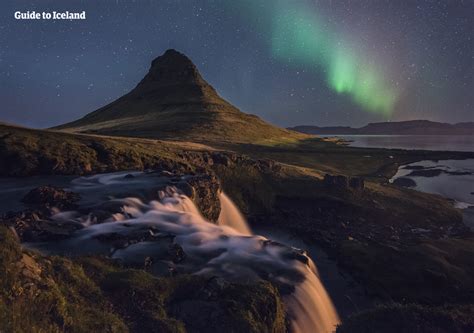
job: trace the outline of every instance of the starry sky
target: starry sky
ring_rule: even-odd
[[[102,0],[40,0],[36,1],[2,0],[0,6],[0,120],[40,128],[52,126],[76,119],[112,101],[131,90],[147,72],[152,60],[171,47],[188,55],[195,63],[203,76],[222,96],[245,112],[256,114],[269,122],[282,126],[309,124],[322,126],[339,125],[362,126],[369,122],[420,119],[449,122],[474,121],[474,63],[473,22],[474,1],[448,0],[437,1],[361,0],[206,0],[153,0],[148,1]],[[87,19],[83,21],[14,20],[14,11],[86,11]]]

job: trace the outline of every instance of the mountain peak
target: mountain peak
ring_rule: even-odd
[[[203,79],[194,63],[185,55],[173,49],[168,49],[165,53],[154,59],[148,72],[131,93],[135,96],[142,97],[152,98],[161,104],[179,104],[191,102],[201,102],[213,104],[219,104],[224,102],[218,95],[214,88]]]
[[[192,65],[193,65],[192,61],[184,54],[174,49],[167,49],[163,54],[157,57],[152,61],[152,65],[154,65],[154,63],[157,63],[165,61],[179,61],[186,62]]]
[[[153,82],[168,85],[180,83],[192,83],[203,84],[204,82],[196,67],[190,59],[185,55],[173,49],[168,49],[163,55],[159,56],[152,61],[150,69],[148,73],[144,78],[141,83],[146,83]]]
[[[152,61],[149,71],[133,90],[109,104],[75,121],[56,127],[68,131],[100,134],[154,138],[167,138],[205,142],[215,141],[254,142],[271,138],[300,137],[301,135],[267,124],[256,116],[243,113],[219,96],[215,89],[203,79],[197,68],[187,56],[173,49],[169,49],[163,54]]]

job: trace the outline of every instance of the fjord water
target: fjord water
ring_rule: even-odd
[[[77,211],[55,211],[52,220],[62,223],[75,223],[84,226],[69,238],[60,242],[29,243],[23,245],[51,254],[73,255],[102,254],[131,265],[143,264],[148,258],[152,258],[150,271],[158,274],[171,270],[182,273],[221,277],[233,282],[246,283],[260,279],[266,279],[282,287],[282,294],[291,323],[292,332],[333,332],[340,319],[337,312],[317,273],[316,266],[306,252],[253,234],[236,206],[224,193],[220,193],[221,214],[216,224],[207,221],[188,197],[177,192],[175,188],[169,186],[158,194],[160,200],[146,200],[144,195],[119,197],[119,193],[149,187],[152,181],[156,183],[157,179],[140,172],[136,172],[126,178],[127,173],[104,174],[74,179],[69,185],[70,189],[82,193],[81,208]],[[169,245],[170,235],[173,235],[172,242],[180,246],[186,255],[182,262],[171,262],[164,257]],[[99,205],[102,212],[110,210],[103,223],[98,223],[85,208]],[[125,245],[116,246],[116,239],[126,240]],[[91,193],[89,199],[84,197]]]
[[[336,136],[347,141],[350,146],[368,148],[385,148],[392,149],[392,148],[413,150],[415,149],[426,150],[449,151],[474,151],[474,135],[340,135],[334,134],[336,135],[322,135],[325,137],[332,137]]]
[[[403,177],[412,179],[416,184],[413,188],[420,191],[437,194],[456,201],[456,206],[463,210],[463,221],[474,231],[474,159],[461,160],[422,161],[400,167],[396,175],[391,179],[392,183],[395,179]],[[347,141],[350,146],[368,148],[379,148],[417,150],[450,151],[461,151],[474,152],[474,135],[354,135],[325,135],[325,137],[337,136]],[[419,170],[440,170],[441,172],[436,176],[419,173],[415,176],[411,174],[413,166]]]
[[[465,160],[451,160],[429,161],[422,161],[401,166],[396,174],[390,181],[393,182],[397,179],[404,178],[409,178],[416,184],[411,188],[424,192],[438,194],[444,197],[454,200],[456,207],[463,210],[463,222],[474,231],[474,159],[467,159]]]
[[[451,160],[429,161],[422,161],[409,164],[400,167],[397,173],[391,180],[403,177],[412,179],[417,184],[412,188],[425,192],[437,194],[457,201],[460,207],[470,205],[474,205],[474,196],[472,193],[474,190],[474,159],[467,159],[465,160]],[[438,175],[423,174],[424,171],[439,173]]]

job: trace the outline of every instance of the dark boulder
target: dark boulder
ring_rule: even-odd
[[[416,186],[416,182],[413,179],[405,177],[402,177],[395,179],[393,182],[394,185],[405,187],[414,187]]]
[[[343,189],[347,189],[349,184],[348,177],[340,175],[334,175],[326,174],[323,181],[326,186],[329,187],[333,187]]]
[[[277,172],[281,170],[281,165],[275,161],[270,159],[262,159],[256,161],[256,166],[258,170],[264,173],[268,173]]]
[[[349,186],[353,189],[359,190],[363,190],[365,187],[365,182],[364,178],[360,177],[351,177],[349,180]]]
[[[40,186],[28,192],[22,200],[26,204],[49,208],[56,207],[60,209],[68,209],[76,207],[76,202],[80,200],[80,196],[75,193],[66,191],[62,188],[51,186]]]
[[[1,219],[1,224],[5,225],[14,229],[21,242],[29,242],[52,241],[68,238],[71,234],[78,230],[84,228],[80,223],[52,221],[47,219],[43,213],[39,211],[25,211],[27,212],[5,214]]]
[[[220,278],[211,278],[205,283],[188,290],[184,297],[176,297],[170,302],[169,309],[171,315],[183,322],[189,332],[267,332],[282,333],[287,331],[283,307],[277,289],[267,282],[254,283],[246,285],[232,283]]]
[[[237,154],[233,153],[225,152],[213,152],[212,155],[213,164],[222,165],[227,167],[232,165],[236,162],[238,158]]]

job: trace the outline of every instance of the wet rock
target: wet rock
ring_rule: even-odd
[[[416,186],[416,182],[413,179],[405,177],[402,177],[395,179],[393,182],[394,185],[405,187],[414,187]]]
[[[32,226],[30,226],[27,230],[23,232],[22,240],[28,242],[51,241],[61,240],[68,238],[76,231],[84,227],[80,224],[71,222],[69,223],[59,223],[55,221],[49,221],[43,220]]]
[[[75,193],[66,191],[61,188],[53,186],[40,186],[28,192],[22,200],[26,204],[44,207],[48,208],[55,207],[62,209],[70,209],[76,207],[76,202],[80,200],[80,196]]]
[[[168,253],[174,263],[178,263],[183,261],[186,257],[186,255],[183,249],[179,244],[173,243],[168,246]]]
[[[172,263],[164,261],[155,261],[157,262],[153,262],[149,268],[145,268],[147,271],[155,276],[166,277],[170,277],[174,276],[178,273],[176,269]]]
[[[189,182],[185,181],[182,181],[178,183],[177,182],[176,186],[179,190],[183,194],[189,197],[190,198],[194,198],[196,197],[196,193],[194,188]]]
[[[194,176],[186,180],[186,184],[181,184],[176,186],[192,199],[201,212],[204,217],[213,222],[216,222],[220,213],[220,206],[218,196],[220,189],[220,184],[218,178],[212,174],[203,174]]]
[[[19,239],[23,242],[30,242],[53,241],[67,238],[76,231],[83,228],[81,224],[73,222],[60,222],[47,220],[47,217],[42,213],[38,211],[26,211],[26,212],[6,214],[1,219],[1,223],[14,229]]]

